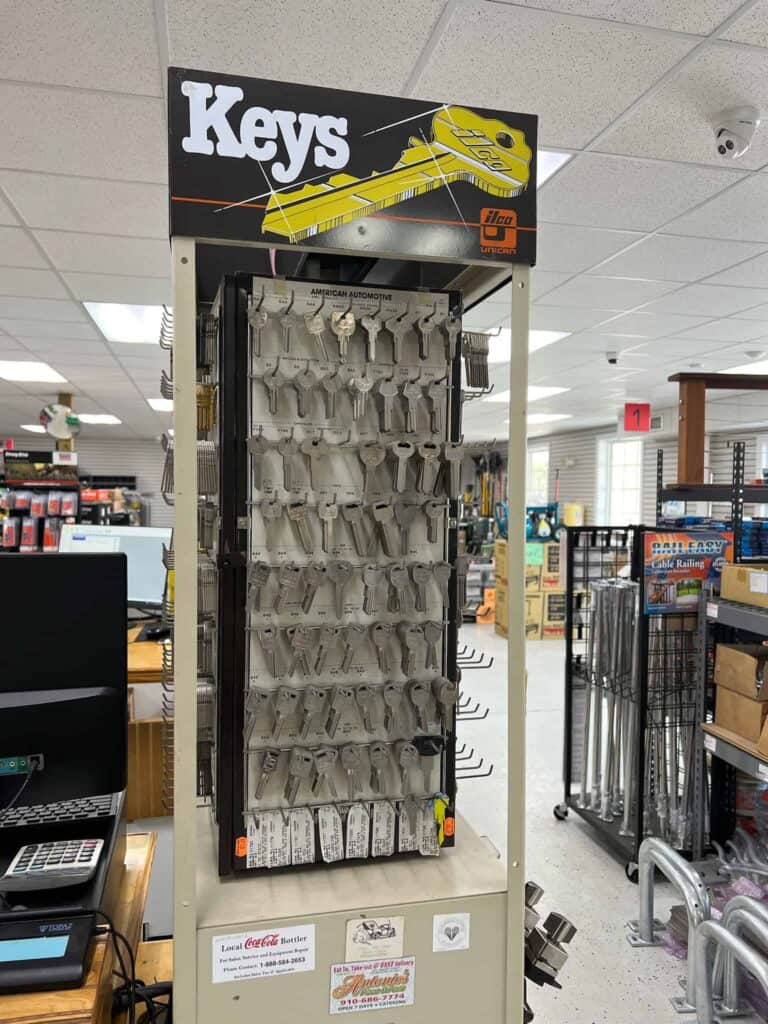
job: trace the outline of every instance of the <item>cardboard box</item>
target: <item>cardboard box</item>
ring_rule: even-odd
[[[542,581],[541,586],[543,591],[550,590],[561,590],[562,586],[560,577],[561,555],[561,549],[560,542],[548,542],[542,545],[543,551]]]
[[[527,640],[541,639],[543,599],[542,594],[525,594],[525,632]],[[499,635],[507,636],[508,608],[508,586],[497,582],[495,597],[495,630]]]
[[[763,608],[768,608],[768,564],[755,563],[746,565],[727,564],[723,566],[721,581],[721,598]]]
[[[565,636],[565,628],[564,624],[558,625],[552,625],[542,624],[541,639],[545,640],[558,639],[563,639]]]
[[[751,699],[724,687],[717,687],[716,696],[715,724],[733,732],[749,742],[756,743],[760,740],[764,723],[768,713],[768,700],[760,701]]]
[[[494,560],[495,566],[494,570],[496,578],[505,581],[508,579],[508,541],[501,539],[496,539],[494,547]]]
[[[541,590],[542,566],[526,565],[524,570],[525,576],[525,590],[526,594],[538,594]]]
[[[768,686],[763,687],[763,683],[768,659],[768,647],[757,644],[718,644],[716,648],[714,679],[717,685],[756,700],[768,700]]]
[[[561,626],[564,630],[566,617],[566,595],[564,591],[558,591],[552,590],[542,592],[543,604],[542,621],[544,626]]]

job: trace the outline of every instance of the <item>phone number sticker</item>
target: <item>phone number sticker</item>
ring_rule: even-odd
[[[415,957],[401,957],[388,959],[353,962],[332,965],[330,979],[330,1015],[396,1008],[413,1005],[415,1001]]]
[[[315,925],[311,924],[288,928],[214,936],[212,943],[213,960],[212,969],[212,983],[230,982],[277,975],[310,971],[315,970]]]

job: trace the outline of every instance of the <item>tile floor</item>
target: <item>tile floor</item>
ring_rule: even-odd
[[[527,876],[545,889],[542,908],[562,912],[579,930],[570,947],[569,961],[561,973],[563,989],[529,987],[529,1000],[539,1024],[661,1024],[678,1019],[668,999],[679,992],[678,979],[685,969],[660,949],[633,950],[625,940],[625,921],[637,917],[637,888],[625,879],[624,864],[596,841],[592,829],[572,814],[566,822],[555,821],[552,810],[562,797],[561,767],[563,716],[563,644],[555,641],[538,641],[527,645],[528,689],[527,741]],[[506,642],[493,632],[493,627],[465,626],[460,641],[495,658],[492,669],[485,671],[464,670],[464,692],[491,709],[485,721],[461,723],[460,738],[495,766],[491,778],[462,783],[458,799],[459,808],[477,830],[490,838],[503,855],[506,845],[505,793],[506,787]],[[167,935],[171,930],[171,862],[172,835],[169,818],[133,822],[132,830],[159,830],[159,847],[151,884],[147,912],[150,936]],[[663,918],[673,900],[659,885],[656,914]]]
[[[529,987],[529,1001],[539,1024],[658,1024],[679,1019],[668,999],[679,992],[678,980],[685,968],[660,949],[634,950],[625,941],[625,922],[637,916],[637,888],[625,879],[624,864],[595,840],[591,828],[572,814],[565,823],[555,820],[552,807],[562,799],[563,643],[555,641],[528,642],[526,874],[546,891],[541,906],[565,914],[579,930],[570,947],[569,960],[561,973],[562,989]],[[463,670],[464,692],[491,709],[486,721],[461,723],[459,738],[495,764],[491,778],[463,783],[458,796],[458,806],[476,830],[487,835],[503,853],[506,845],[505,791],[506,787],[506,642],[487,626],[464,626],[460,641],[494,656],[494,668],[484,671]],[[655,913],[663,919],[673,900],[659,885]]]

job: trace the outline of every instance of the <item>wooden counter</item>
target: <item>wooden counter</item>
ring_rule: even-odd
[[[142,624],[128,630],[127,662],[128,666],[128,686],[149,683],[160,683],[162,679],[162,659],[163,647],[162,643],[155,641],[136,642],[136,638],[142,629]]]
[[[110,1024],[113,986],[122,984],[112,976],[114,953],[110,937],[105,935],[92,942],[92,954],[84,985],[78,989],[0,996],[0,1024]],[[115,927],[124,934],[136,952],[139,946],[152,864],[156,845],[156,833],[135,833],[127,836],[126,859],[119,904],[115,919]]]

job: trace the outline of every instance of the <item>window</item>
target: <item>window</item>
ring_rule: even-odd
[[[549,500],[549,447],[542,447],[528,450],[527,455],[526,490],[526,504],[534,506],[546,505]]]
[[[601,440],[599,444],[598,461],[598,507],[599,523],[606,525],[623,525],[640,522],[641,516],[643,442],[639,440]]]

